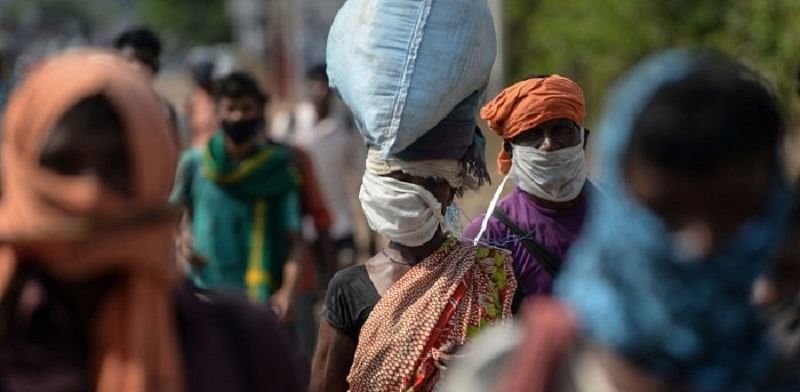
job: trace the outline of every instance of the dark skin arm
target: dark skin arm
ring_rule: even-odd
[[[313,360],[309,392],[344,392],[348,390],[347,377],[351,368],[356,348],[356,342],[329,324],[326,320],[322,320],[320,324],[317,347]]]
[[[300,272],[301,268],[300,261],[308,250],[305,246],[298,233],[292,232],[287,234],[287,241],[290,245],[291,252],[284,265],[283,272],[283,281],[281,286],[272,296],[270,300],[273,308],[280,322],[287,322],[289,314],[291,313],[293,304],[293,297],[300,279]]]

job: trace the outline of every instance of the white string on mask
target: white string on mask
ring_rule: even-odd
[[[495,192],[491,200],[481,223],[480,231],[474,239],[472,239],[473,245],[478,245],[481,239],[488,227],[488,223],[491,218],[506,184],[510,177],[515,176],[515,169],[512,165],[512,168],[508,175],[505,176]],[[586,180],[586,172],[582,161],[580,169],[580,176],[583,178],[578,178],[580,185],[581,183],[580,189],[582,190],[584,181]],[[585,141],[585,131],[582,126],[579,131],[580,135],[580,143],[575,146],[577,148],[583,149]]]
[[[489,220],[491,217],[495,209],[504,188],[509,178],[509,175],[506,175],[500,183],[491,200],[488,207],[484,217],[481,223],[481,227],[479,232],[473,240],[473,245],[477,246],[481,238],[487,229]]]

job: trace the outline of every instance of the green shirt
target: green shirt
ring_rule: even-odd
[[[191,275],[197,285],[204,288],[231,292],[244,293],[248,290],[247,276],[252,274],[254,232],[277,226],[281,228],[280,233],[275,233],[275,240],[268,243],[282,249],[263,249],[259,251],[278,255],[272,266],[264,269],[268,292],[273,292],[280,287],[280,274],[289,252],[287,234],[299,232],[301,225],[299,198],[297,189],[261,200],[248,199],[235,195],[226,188],[215,182],[203,172],[203,150],[194,149],[184,153],[179,166],[171,201],[186,208],[190,211],[194,251],[207,259],[208,264],[202,268],[192,267]],[[254,223],[254,216],[266,216],[266,219]],[[282,146],[271,146],[270,148],[286,148]],[[259,224],[267,226],[259,228]]]

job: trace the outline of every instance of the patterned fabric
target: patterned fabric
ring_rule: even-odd
[[[513,276],[510,256],[506,251],[487,247],[477,247],[449,238],[440,249],[410,270],[390,288],[374,308],[362,329],[348,381],[351,391],[431,391],[440,375],[435,364],[445,347],[458,347],[485,327],[501,319],[510,318],[512,297],[517,284]]]
[[[498,204],[509,217],[535,240],[564,262],[569,250],[578,237],[584,225],[589,198],[598,190],[593,184],[587,183],[584,190],[587,197],[583,197],[575,206],[562,210],[551,209],[538,205],[522,189],[516,188]],[[535,257],[531,255],[519,237],[514,235],[508,227],[495,218],[490,218],[485,232],[481,238],[481,243],[509,250],[512,254],[515,275],[519,291],[526,296],[551,294],[554,280]],[[478,235],[485,215],[481,213],[464,231],[463,238],[472,239]]]

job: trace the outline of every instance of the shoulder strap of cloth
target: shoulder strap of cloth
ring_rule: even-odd
[[[497,219],[511,230],[514,235],[516,235],[531,255],[535,257],[542,267],[554,278],[558,275],[562,262],[560,258],[549,251],[537,241],[531,237],[510,218],[501,207],[497,206],[493,211],[492,216]]]

